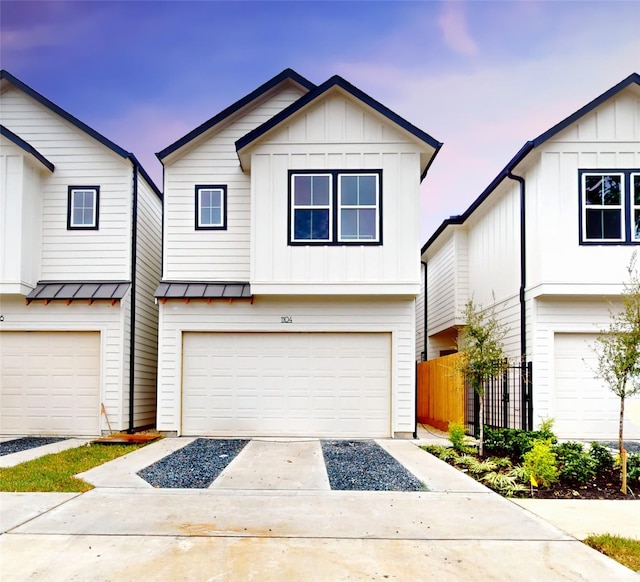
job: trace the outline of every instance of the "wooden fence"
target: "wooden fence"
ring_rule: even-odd
[[[465,396],[463,375],[456,369],[461,354],[452,354],[417,364],[417,414],[418,422],[430,425],[437,429],[447,431],[449,422],[464,423],[464,410]]]

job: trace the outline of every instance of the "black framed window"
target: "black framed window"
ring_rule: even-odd
[[[99,186],[68,186],[67,230],[97,230],[99,217]]]
[[[580,170],[579,174],[580,182],[580,240],[582,244],[626,244],[640,242],[640,181],[636,179],[640,174],[639,170],[613,170],[609,171],[593,170]]]
[[[336,170],[302,171],[290,170],[289,175],[289,245],[338,244],[377,245],[382,244],[382,170]]]
[[[196,229],[206,229],[223,230],[227,228],[226,219],[227,186],[223,185],[199,185],[195,187],[195,204],[196,214],[195,221]]]

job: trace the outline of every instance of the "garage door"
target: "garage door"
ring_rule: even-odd
[[[184,435],[295,436],[386,437],[391,435],[390,408],[390,364],[391,334],[360,333],[185,333],[183,337],[183,376],[182,431]]]
[[[555,335],[555,404],[554,425],[555,431],[561,438],[588,439],[608,439],[617,440],[619,417],[619,399],[608,390],[601,380],[595,379],[596,359],[592,349],[596,340],[596,334],[560,333]],[[625,425],[625,438],[640,438],[640,419],[635,419],[640,401],[636,398],[627,402],[627,421]]]
[[[0,340],[0,434],[99,435],[100,406],[99,357],[99,333],[69,332],[1,332]]]

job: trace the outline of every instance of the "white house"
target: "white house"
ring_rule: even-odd
[[[426,266],[426,319],[418,323],[423,333],[416,352],[429,360],[454,350],[464,306],[469,297],[486,308],[491,306],[510,331],[505,343],[509,354],[533,362],[533,411],[536,423],[545,418],[554,418],[557,435],[567,438],[604,439],[617,437],[619,402],[594,375],[595,360],[592,348],[598,331],[608,326],[610,301],[616,305],[632,253],[640,249],[640,75],[632,75],[532,141],[528,141],[464,214],[447,219],[422,248],[422,259]],[[640,397],[627,403],[625,434],[630,438],[640,438]]]
[[[419,232],[419,185],[441,144],[338,76],[316,86],[289,68],[157,154],[164,166],[163,280],[156,293],[160,306],[158,397],[158,430],[185,435],[386,437],[412,434],[415,430],[415,299],[420,289]]]
[[[160,192],[133,155],[113,143],[4,70],[0,80],[0,435],[46,434],[96,436],[107,430],[125,430],[154,424],[157,353],[157,309],[153,294],[160,278],[162,200]]]

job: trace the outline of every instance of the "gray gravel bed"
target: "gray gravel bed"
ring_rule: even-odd
[[[624,447],[628,453],[636,453],[640,452],[640,441],[624,441]],[[601,445],[607,447],[616,451],[618,451],[618,441],[609,441],[607,442],[600,442]]]
[[[139,471],[136,474],[156,488],[207,488],[247,444],[249,440],[233,439],[212,439],[200,438],[179,450],[165,457],[159,461]]]
[[[385,491],[418,491],[427,489],[423,483],[419,480],[374,441],[322,440],[321,445],[330,484],[332,490]]]
[[[5,441],[0,443],[0,456],[2,456],[19,452],[46,445],[57,442],[62,441],[67,439],[63,437],[24,437],[13,440]]]

